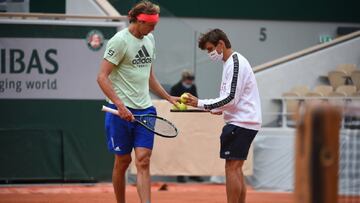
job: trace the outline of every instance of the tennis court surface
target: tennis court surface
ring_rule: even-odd
[[[0,187],[0,203],[60,203],[64,202],[79,203],[99,203],[97,202],[115,203],[115,197],[113,193],[113,189],[111,183],[100,183],[102,184],[80,185],[46,185],[6,186]],[[167,184],[167,190],[158,191],[162,185],[161,183],[154,183],[152,186],[152,202],[161,203],[189,203],[193,202],[200,203],[219,203],[226,202],[225,185],[203,184]],[[293,203],[293,197],[292,193],[276,192],[261,192],[248,189],[247,198],[247,203]],[[137,203],[139,202],[136,191],[136,187],[132,185],[127,185],[127,203]]]

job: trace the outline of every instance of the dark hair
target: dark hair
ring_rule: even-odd
[[[201,34],[199,38],[198,43],[199,48],[203,50],[205,49],[205,45],[207,42],[211,43],[216,46],[219,42],[220,40],[224,41],[226,48],[231,48],[231,44],[226,34],[220,29],[216,28],[216,29],[211,30],[204,34]]]
[[[130,23],[135,22],[137,22],[137,17],[138,15],[143,13],[146,14],[159,14],[160,12],[160,8],[158,5],[146,0],[142,0],[144,1],[141,1],[135,5],[133,7],[129,12],[128,14],[129,20]]]

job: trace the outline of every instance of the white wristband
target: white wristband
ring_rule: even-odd
[[[202,100],[198,100],[198,105],[197,103],[198,108],[204,108],[204,102],[203,104]]]

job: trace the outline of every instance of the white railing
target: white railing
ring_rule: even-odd
[[[271,68],[275,66],[301,57],[315,52],[335,45],[355,38],[360,37],[360,31],[357,31],[350,34],[343,36],[337,38],[329,42],[313,46],[308,48],[280,58],[263,64],[257,66],[253,69],[255,73]]]

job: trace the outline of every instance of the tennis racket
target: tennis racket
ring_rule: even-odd
[[[178,131],[175,125],[169,121],[161,117],[151,114],[144,114],[142,115],[134,115],[135,119],[135,123],[136,122],[140,124],[148,130],[162,137],[169,138],[173,138],[177,136],[178,135]],[[111,113],[115,115],[119,115],[117,110],[104,106],[102,106],[102,111]]]

